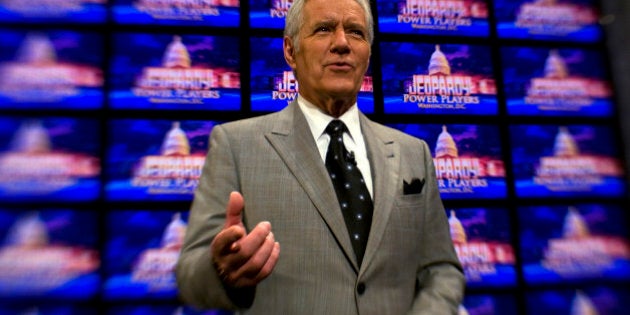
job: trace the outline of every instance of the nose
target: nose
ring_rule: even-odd
[[[349,52],[350,50],[350,46],[347,37],[347,35],[342,27],[337,27],[333,33],[331,47],[331,51],[332,53],[341,54],[345,54]]]

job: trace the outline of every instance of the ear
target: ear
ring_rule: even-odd
[[[286,35],[283,39],[283,50],[285,59],[287,63],[291,68],[295,70],[296,66],[295,55],[295,48],[291,39],[287,36]]]

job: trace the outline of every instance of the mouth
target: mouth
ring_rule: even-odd
[[[327,64],[327,67],[332,70],[335,71],[348,71],[352,70],[353,66],[349,63],[345,62],[334,62]]]

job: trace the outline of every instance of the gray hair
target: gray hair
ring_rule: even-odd
[[[303,7],[307,0],[294,0],[286,16],[284,32],[284,35],[290,38],[296,50],[297,50],[299,46],[298,39],[299,31],[303,23]],[[367,34],[366,35],[368,41],[371,45],[374,39],[373,18],[370,6],[369,0],[355,0],[361,7],[364,11],[366,19]]]

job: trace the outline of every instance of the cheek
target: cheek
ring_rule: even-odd
[[[318,69],[319,63],[319,58],[314,54],[310,53],[312,54],[306,54],[302,55],[301,65],[302,67],[311,71]]]
[[[365,62],[367,63],[365,63],[361,66],[357,68],[357,71],[361,73],[361,75],[365,75],[368,69],[369,63]]]
[[[369,64],[370,61],[371,51],[369,47],[365,47],[359,51],[358,54],[357,54],[360,59],[360,60],[364,60],[365,68],[367,68]]]
[[[358,64],[360,64],[362,68],[363,68],[367,69],[368,65],[369,65],[371,52],[370,48],[364,44],[360,45],[358,45],[354,50],[354,57]]]

